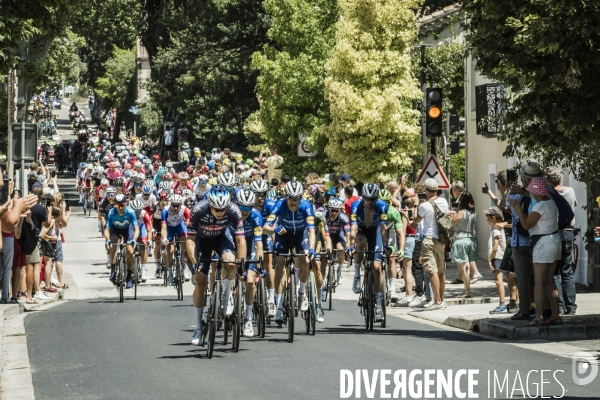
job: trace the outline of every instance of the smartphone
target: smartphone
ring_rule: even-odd
[[[419,199],[425,199],[426,201],[427,197],[425,193],[418,193],[417,195]]]
[[[67,210],[68,211],[70,207],[70,203],[69,200],[65,200],[65,210]]]
[[[408,210],[407,211],[408,219],[411,220],[413,219],[413,211],[414,210],[410,209]]]
[[[482,192],[483,194],[487,194],[489,189],[489,187],[487,183],[486,182],[483,186],[482,184]]]
[[[56,171],[51,171],[51,178],[55,178],[56,174]]]
[[[518,177],[517,170],[514,169],[510,170],[511,169],[507,170],[507,174],[508,182],[511,183],[515,183],[518,181]]]
[[[51,206],[51,202],[52,201],[48,200],[46,202],[46,208],[49,208]]]

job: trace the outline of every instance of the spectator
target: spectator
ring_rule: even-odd
[[[464,194],[465,190],[465,186],[463,182],[461,181],[454,181],[452,184],[452,196],[456,198],[456,201],[457,205],[460,201],[460,198],[463,192]]]
[[[46,291],[53,292],[57,292],[52,286],[51,278],[53,265],[55,268],[58,281],[57,287],[61,289],[68,289],[68,287],[63,280],[63,263],[64,259],[62,241],[62,228],[66,227],[71,211],[65,209],[65,204],[61,203],[59,207],[52,207],[52,219],[49,227],[44,228],[40,236],[42,239],[50,241],[55,251],[55,255],[54,259],[47,259],[45,269],[45,283]]]
[[[171,161],[172,157],[173,145],[173,133],[170,126],[168,124],[164,133],[164,144],[166,155],[166,159]]]
[[[570,315],[574,315],[577,309],[576,300],[576,291],[574,277],[574,267],[572,251],[573,247],[573,232],[575,225],[575,218],[573,218],[569,227],[563,230],[559,230],[559,234],[562,242],[562,247],[561,258],[558,262],[554,277],[558,292],[559,300],[559,312]],[[546,168],[546,180],[568,203],[574,212],[577,202],[573,188],[561,185],[561,170],[555,167]]]
[[[456,297],[461,298],[470,298],[470,266],[475,264],[478,258],[477,251],[478,246],[476,232],[476,214],[473,196],[467,191],[461,191],[458,197],[458,212],[450,211],[453,217],[452,222],[455,227],[455,239],[452,245],[452,262],[456,262],[459,270],[459,278],[452,281],[453,284],[460,283],[464,283],[464,293]],[[477,274],[473,279],[476,281]]]
[[[344,173],[338,180],[341,185],[341,188],[343,189],[349,185],[354,185],[351,180],[350,175],[346,173]],[[352,196],[347,196],[345,190],[340,190],[340,200],[344,201],[344,202],[348,200],[350,197],[354,196],[358,197],[358,191],[355,189],[353,189]]]
[[[523,207],[517,200],[509,199],[510,204],[517,214],[524,229],[530,230],[533,247],[532,257],[534,269],[535,285],[535,305],[536,317],[527,324],[533,326],[545,324],[553,325],[562,323],[559,313],[558,298],[558,293],[554,278],[554,273],[557,263],[561,258],[561,241],[558,232],[558,210],[554,202],[549,196],[547,185],[542,177],[532,178],[527,190],[536,202],[527,216],[523,213]],[[549,319],[544,320],[544,302],[549,301],[552,313]],[[520,280],[520,275],[516,273]]]
[[[429,277],[433,293],[433,300],[424,305],[424,309],[445,309],[446,305],[444,300],[445,284],[445,245],[440,242],[435,210],[431,202],[435,203],[440,211],[444,213],[448,213],[448,204],[446,200],[437,196],[438,184],[436,180],[432,178],[428,178],[425,182],[425,193],[428,201],[421,204],[419,207],[417,216],[411,225],[414,230],[420,222],[423,221],[423,229],[421,233],[423,237],[421,252],[421,256],[423,261],[423,270]]]
[[[404,206],[401,211],[402,223],[405,228],[405,240],[404,257],[402,260],[402,276],[405,282],[405,296],[398,301],[398,306],[407,306],[415,300],[415,296],[413,293],[413,289],[415,282],[412,271],[413,265],[413,254],[415,247],[415,242],[418,237],[415,230],[410,225],[417,214],[418,210],[417,206],[418,202],[418,198],[412,188],[406,191],[402,199]],[[419,297],[423,295],[422,290],[423,284],[421,279],[421,292]]]
[[[507,271],[506,275],[510,294],[510,305],[506,306],[505,299],[504,274],[501,268],[502,261],[506,250],[506,237],[503,229],[498,229],[498,224],[502,222],[503,215],[499,208],[493,207],[488,210],[484,210],[488,224],[492,227],[488,244],[488,261],[489,267],[494,274],[496,285],[499,291],[499,305],[493,310],[489,314],[504,314],[509,312],[509,308],[513,309],[516,308],[516,303],[517,293],[516,284],[513,273]]]
[[[264,160],[264,164],[268,169],[267,175],[269,179],[275,178],[281,180],[284,160],[277,152],[277,146],[273,145],[270,150],[272,155]]]
[[[11,281],[10,280],[12,268],[13,250],[14,235],[12,232],[12,225],[5,233],[4,224],[0,223],[0,227],[2,228],[2,245],[0,255],[0,283],[1,293],[0,304],[15,303],[9,296],[10,286]],[[6,202],[0,207],[0,218],[2,218],[9,210],[11,204],[11,200],[9,197]]]
[[[177,142],[178,147],[182,147],[184,142],[188,142],[188,139],[189,133],[183,122],[179,124],[179,128],[177,131]]]
[[[356,190],[352,184],[351,184],[346,185],[340,193],[340,196],[343,192],[346,199],[344,205],[346,214],[351,217],[350,209],[351,211],[351,205],[360,198],[356,195],[353,194],[357,191]]]
[[[465,184],[461,181],[454,181],[452,184],[452,196],[456,198],[456,204],[459,205],[460,203],[462,194],[465,192]],[[468,277],[470,279],[469,286],[474,283],[483,278],[481,274],[478,270],[476,263],[476,259],[472,260],[474,261],[470,261],[468,266],[466,266],[468,271],[469,269],[473,276],[472,279],[470,274]],[[459,267],[459,278],[452,281],[451,284],[463,284],[463,276],[462,272]],[[465,291],[469,293],[469,290]],[[460,210],[460,207],[457,209]]]

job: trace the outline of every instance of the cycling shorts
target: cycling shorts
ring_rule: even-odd
[[[154,237],[155,240],[160,240],[161,238],[162,221],[161,218],[153,218],[153,220],[152,225],[153,229],[156,233]]]
[[[357,236],[362,236],[366,237],[367,243],[367,251],[375,251],[380,252],[373,255],[373,260],[380,262],[383,260],[383,244],[380,227],[378,226],[373,228],[368,229],[359,227]]]
[[[175,234],[181,239],[181,238],[185,238],[187,235],[187,229],[184,223],[183,222],[175,226],[167,226],[167,240],[170,242],[174,240]]]
[[[256,248],[255,243],[252,239],[252,237],[248,239],[246,239],[247,247],[246,261],[247,260],[255,260],[256,258]],[[248,270],[256,272],[257,270],[257,265],[256,263],[252,263],[248,265]]]
[[[287,233],[282,235],[275,234],[275,238],[274,249],[276,253],[281,254],[285,254],[289,253],[291,247],[295,248],[297,253],[303,253],[302,250],[309,250],[308,235],[307,229],[297,232],[294,234]]]
[[[138,239],[138,243],[146,243],[148,239],[148,235],[146,226],[145,224],[141,224],[139,228],[140,232]]]
[[[272,235],[262,235],[263,249],[265,251],[273,252],[273,240]]]
[[[195,239],[197,257],[200,263],[200,274],[208,275],[210,267],[210,262],[204,261],[206,260],[212,259],[213,250],[219,256],[227,252],[234,254],[236,254],[236,247],[235,240],[230,229],[225,229],[222,235],[218,237],[209,239],[196,236],[196,241]]]
[[[123,228],[119,229],[114,227],[111,227],[109,231],[110,235],[110,237],[116,236],[117,237],[122,236],[126,242],[128,242],[134,239],[134,231],[131,226],[127,228]]]
[[[332,243],[333,248],[335,248],[339,242],[340,243],[341,243],[343,248],[346,248],[347,246],[346,238],[345,235],[341,234],[333,236],[330,236]]]

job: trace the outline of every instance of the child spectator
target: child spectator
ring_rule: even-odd
[[[500,268],[506,247],[506,237],[503,229],[496,229],[496,224],[502,222],[503,215],[499,208],[494,207],[483,211],[486,216],[487,222],[493,229],[492,229],[488,243],[488,261],[490,269],[494,274],[495,278],[495,282],[498,288],[500,301],[499,306],[490,312],[490,314],[504,314],[508,313],[508,308],[505,302],[504,273]],[[516,296],[516,284],[514,276],[511,272],[507,272],[507,279],[511,295],[510,308],[516,308],[516,301],[512,297],[514,291]]]

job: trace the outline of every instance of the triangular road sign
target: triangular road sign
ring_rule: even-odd
[[[435,179],[438,183],[438,189],[450,189],[450,184],[447,178],[436,160],[435,156],[431,155],[428,160],[423,170],[415,182],[422,182],[424,183],[426,179],[431,178]]]

